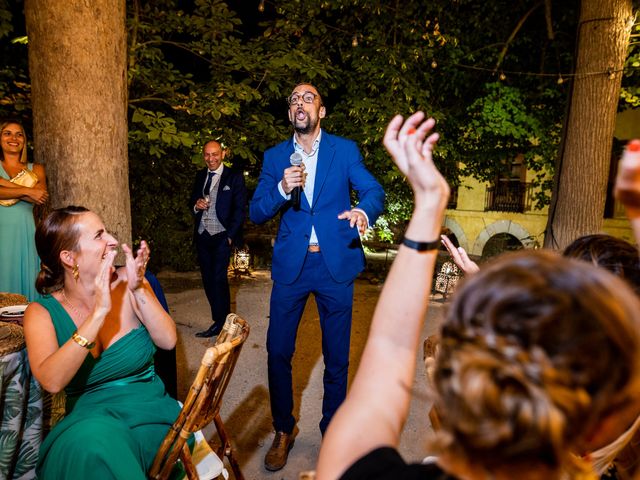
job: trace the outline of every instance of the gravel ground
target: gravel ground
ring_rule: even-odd
[[[269,405],[267,377],[267,355],[265,345],[268,322],[268,308],[271,283],[268,271],[262,270],[231,279],[232,310],[249,322],[251,330],[223,400],[222,418],[236,447],[236,454],[246,479],[296,480],[301,471],[314,470],[321,439],[318,424],[321,417],[322,383],[323,366],[318,315],[313,299],[309,300],[300,326],[293,364],[295,414],[300,432],[284,469],[271,473],[264,469],[263,460],[273,438]],[[165,291],[172,315],[178,326],[179,336],[177,350],[179,398],[183,400],[199,366],[203,353],[210,343],[207,339],[196,338],[193,334],[210,326],[210,312],[198,272],[177,273],[164,271],[158,275]],[[426,398],[424,368],[419,358],[411,413],[404,430],[400,450],[407,461],[419,461],[428,453],[425,449],[425,439],[431,430],[427,415],[430,404]],[[355,372],[367,337],[372,315],[382,286],[365,280],[357,280],[355,288],[350,363],[350,381]],[[433,300],[423,332],[424,337],[435,332],[441,314],[442,304]],[[204,432],[207,438],[215,438],[215,429],[207,427]]]

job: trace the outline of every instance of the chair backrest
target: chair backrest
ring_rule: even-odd
[[[224,326],[213,347],[208,348],[205,353],[195,379],[191,386],[181,411],[176,421],[169,430],[159,449],[149,473],[149,477],[153,479],[165,479],[169,477],[175,463],[180,457],[189,478],[196,478],[195,471],[188,449],[184,444],[190,435],[212,422],[214,418],[219,412],[223,395],[230,379],[242,346],[248,336],[250,329],[248,323],[234,313],[228,315]]]

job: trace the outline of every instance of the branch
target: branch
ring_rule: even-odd
[[[509,37],[506,42],[502,50],[499,55],[494,71],[495,72],[498,70],[503,61],[508,49],[510,44],[513,40],[528,18],[534,11],[542,5],[544,0],[542,0],[533,6],[519,21]]]
[[[216,65],[216,67],[220,68],[220,66],[211,60],[196,52],[184,44],[182,43],[166,40],[152,40],[144,42],[137,44],[137,48],[155,44],[167,44],[186,51],[208,63],[212,65]]]
[[[483,46],[472,51],[466,53],[463,58],[468,58],[482,51],[487,49],[491,49],[495,47],[504,47],[506,44],[503,42],[497,42],[499,43],[495,43]]]
[[[138,104],[136,103],[153,102],[157,102],[164,103],[168,105],[173,109],[175,109],[175,106],[167,100],[159,97],[142,97],[134,99],[129,99],[128,101],[129,105]]]
[[[270,72],[267,70],[266,69],[256,88],[255,87],[256,91],[259,91],[260,87],[265,79],[266,79],[267,75]]]
[[[554,34],[552,22],[551,11],[551,0],[545,0],[545,18],[547,30],[547,35],[549,40],[553,40],[555,35]]]

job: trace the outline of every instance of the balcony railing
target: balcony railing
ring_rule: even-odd
[[[531,210],[532,198],[532,188],[530,183],[508,180],[501,180],[487,188],[485,196],[485,211],[497,211],[522,213]]]

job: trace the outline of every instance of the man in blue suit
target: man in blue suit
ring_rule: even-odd
[[[354,278],[364,269],[365,259],[359,235],[375,222],[383,207],[384,190],[364,166],[358,147],[353,141],[330,134],[320,129],[320,123],[327,113],[321,97],[314,85],[298,84],[288,98],[288,117],[295,131],[292,138],[266,151],[258,185],[250,205],[250,220],[261,225],[279,213],[281,218],[272,256],[272,275],[273,283],[270,305],[270,321],[267,336],[269,388],[275,438],[265,458],[265,467],[273,472],[285,466],[294,438],[295,419],[292,414],[293,404],[291,362],[294,351],[298,326],[309,294],[313,293],[317,304],[322,332],[322,346],[325,365],[323,408],[320,429],[323,434],[333,415],[346,396]],[[298,187],[303,188],[298,209],[292,203],[292,191]],[[291,167],[290,158],[295,152],[302,156],[303,165]],[[357,192],[359,201],[357,208],[351,208],[351,188]]]
[[[230,311],[230,295],[227,274],[232,246],[242,246],[242,228],[245,217],[246,201],[246,188],[242,172],[236,171],[224,166],[223,161],[226,153],[218,141],[210,141],[203,147],[203,156],[207,167],[197,172],[189,204],[194,216],[194,239],[205,292],[210,305],[213,323],[207,330],[196,333],[197,337],[212,337],[219,334]]]

